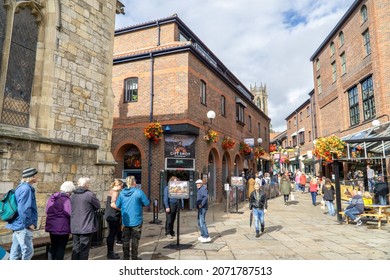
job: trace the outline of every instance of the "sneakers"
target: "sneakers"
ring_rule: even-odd
[[[211,242],[211,238],[210,237],[204,238],[202,236],[202,240],[201,238],[200,242],[205,243]]]
[[[255,236],[256,238],[260,237],[260,233],[258,232],[257,231]]]
[[[124,244],[123,243],[122,241],[118,241],[117,240],[116,245],[120,246]]]
[[[357,224],[355,225],[359,226],[362,225],[363,222],[361,220],[357,221]]]
[[[197,240],[200,241],[203,239],[202,235],[201,237],[200,235]]]
[[[360,217],[358,217],[354,220],[352,221],[355,222],[357,223],[359,220],[360,222]]]

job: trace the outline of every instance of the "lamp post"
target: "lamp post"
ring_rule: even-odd
[[[257,140],[258,145],[260,148],[263,141],[262,138],[259,137]],[[262,173],[263,175],[263,172],[262,159],[258,159],[260,162],[260,170]]]
[[[207,118],[209,119],[210,123],[211,125],[213,120],[216,116],[216,113],[213,111],[211,110],[207,112]]]

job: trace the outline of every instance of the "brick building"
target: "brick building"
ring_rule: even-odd
[[[314,97],[316,101],[315,109],[317,113],[317,124],[318,128],[316,136],[328,136],[334,134],[341,137],[355,133],[372,127],[372,120],[378,120],[382,123],[390,122],[390,79],[389,75],[390,59],[390,24],[390,2],[386,0],[356,0],[310,58],[313,63],[314,83]]]
[[[147,195],[153,199],[161,199],[161,191],[170,176],[177,175],[181,180],[190,181],[190,188],[194,188],[194,180],[207,177],[210,198],[221,201],[224,194],[223,185],[229,176],[238,174],[243,169],[256,171],[262,167],[258,161],[239,154],[239,143],[245,140],[257,146],[257,139],[262,137],[262,145],[268,152],[270,119],[253,103],[253,95],[184,23],[176,14],[170,17],[116,30],[115,34],[113,80],[112,87],[115,94],[114,125],[113,132],[112,151],[117,164],[115,171],[115,177],[124,178],[129,175],[134,175]],[[157,144],[151,143],[144,135],[144,129],[151,121],[157,121],[163,126],[164,138]],[[220,144],[225,135],[234,139],[236,144],[232,150],[224,150]],[[218,133],[219,138],[216,143],[209,143],[204,140],[204,136],[210,128]],[[186,202],[185,208],[193,208],[193,200],[195,193],[191,191],[191,197]],[[172,152],[180,143],[187,149],[186,153]],[[217,114],[214,120],[208,119],[207,113],[212,110]]]
[[[75,0],[62,1],[58,0],[23,1],[0,1],[0,167],[0,195],[17,185],[23,168],[34,167],[39,171],[36,191],[39,219],[39,226],[45,214],[44,209],[48,196],[57,191],[62,183],[67,180],[76,181],[82,176],[90,176],[94,190],[102,202],[112,178],[114,162],[111,152],[111,137],[113,114],[113,95],[111,90],[113,41],[116,12],[120,12],[122,5],[116,0],[97,0],[93,1]],[[8,242],[12,236],[4,228],[5,223],[0,222],[0,242]],[[43,225],[35,234],[40,235],[45,234]]]

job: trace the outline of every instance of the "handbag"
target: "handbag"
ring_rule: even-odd
[[[325,201],[323,198],[321,201],[321,209],[325,209]]]
[[[294,193],[291,193],[290,198],[291,201],[294,201],[295,199],[294,195],[292,194]]]

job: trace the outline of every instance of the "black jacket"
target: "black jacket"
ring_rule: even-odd
[[[259,199],[256,198],[256,191],[254,191],[250,194],[250,198],[249,199],[250,203],[249,206],[251,210],[254,208],[263,209],[267,209],[267,198],[265,192],[261,190],[259,190]]]
[[[376,194],[374,195],[386,196],[389,192],[388,186],[387,186],[386,182],[378,182],[374,184],[373,191]]]

